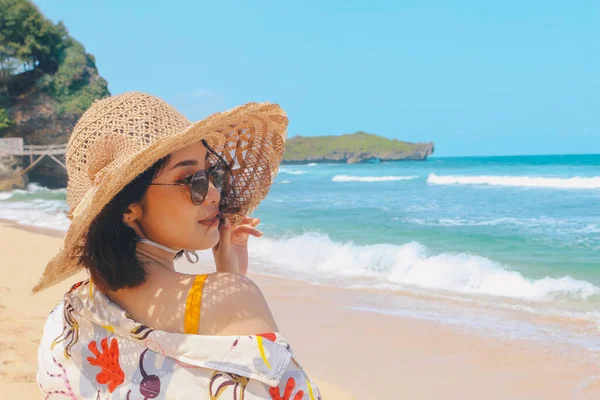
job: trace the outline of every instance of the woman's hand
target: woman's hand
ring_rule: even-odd
[[[246,275],[248,267],[248,252],[247,245],[249,236],[261,237],[263,233],[255,227],[261,222],[259,218],[245,217],[238,226],[232,229],[228,219],[219,228],[220,237],[219,242],[213,249],[213,254],[218,272],[231,272],[243,275]]]

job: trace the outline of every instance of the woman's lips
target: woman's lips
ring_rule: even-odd
[[[208,227],[218,226],[219,222],[219,215],[217,214],[212,217],[199,221],[199,223]]]

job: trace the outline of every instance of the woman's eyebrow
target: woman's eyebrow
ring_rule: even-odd
[[[183,160],[177,163],[168,170],[172,170],[178,167],[185,166],[194,166],[198,164],[199,163],[195,160],[192,159],[188,160]],[[207,151],[205,158],[205,161],[208,160],[209,156],[209,152]]]
[[[174,165],[173,167],[169,168],[169,170],[172,170],[178,167],[185,166],[193,166],[198,164],[199,163],[195,160],[182,160]]]

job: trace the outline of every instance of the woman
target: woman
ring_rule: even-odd
[[[251,103],[193,124],[163,101],[144,93],[128,93],[94,102],[78,122],[70,138],[66,159],[69,178],[67,193],[71,223],[62,250],[50,262],[33,291],[38,292],[67,278],[86,267],[91,279],[75,284],[47,319],[39,351],[38,383],[47,398],[59,395],[72,399],[320,399],[318,389],[304,372],[277,327],[260,289],[245,276],[248,264],[247,236],[261,236],[256,219],[245,216],[266,196],[283,155],[287,118],[278,105]],[[199,260],[194,250],[212,249],[217,273],[202,275],[186,275],[175,270],[174,259],[183,254],[192,262]]]

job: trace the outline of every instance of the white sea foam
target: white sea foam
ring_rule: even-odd
[[[281,173],[293,175],[301,175],[306,173],[306,171],[298,170],[289,170],[284,168],[280,168],[279,173]]]
[[[0,203],[0,219],[4,219],[11,220],[23,225],[40,227],[63,231],[67,230],[70,223],[64,212],[68,209],[64,200],[47,200],[37,199],[29,201],[5,202]]]
[[[37,183],[29,183],[25,189],[16,189],[8,193],[17,194],[35,194],[44,192],[51,193],[66,193],[66,188],[54,189],[50,189],[46,187],[42,186]]]
[[[584,227],[583,226],[580,230],[581,233],[591,234],[595,234],[600,233],[600,224],[589,224]]]
[[[518,176],[491,176],[483,175],[477,176],[449,175],[441,176],[431,173],[427,179],[427,184],[446,185],[485,185],[494,186],[517,187],[553,188],[572,189],[596,189],[600,188],[600,177],[578,177],[564,178],[542,177]]]
[[[10,192],[4,192],[0,193],[0,219],[11,220],[23,225],[47,228],[62,231],[66,231],[70,223],[65,213],[68,207],[65,200],[56,197],[62,197],[51,195],[65,193],[67,189],[49,189],[34,183],[29,183],[25,189],[17,189]],[[36,197],[41,195],[54,197],[50,199]]]
[[[289,180],[288,180],[284,180],[279,183],[284,184],[289,184],[293,182]]]
[[[357,176],[341,175],[337,175],[332,178],[332,182],[383,182],[398,181],[411,180],[419,177],[414,175],[412,176],[382,176],[378,177],[370,176]]]
[[[312,167],[319,165],[316,163],[310,163],[308,164],[307,165],[307,166]]]
[[[501,218],[476,218],[472,219],[450,218],[446,218],[426,220],[421,218],[406,218],[406,221],[412,223],[420,225],[437,226],[504,226],[508,225],[525,227],[530,228],[551,228],[555,229],[568,228],[579,229],[588,233],[593,233],[599,226],[592,224],[586,224],[585,221],[575,221],[571,219],[565,219],[545,217],[531,218],[499,217]]]
[[[534,301],[548,301],[560,298],[581,300],[600,293],[600,288],[587,281],[575,279],[569,276],[554,278],[530,279],[517,272],[486,258],[468,254],[455,254],[445,253],[430,255],[422,244],[413,242],[402,245],[382,244],[361,246],[350,243],[338,243],[331,240],[327,235],[316,233],[307,233],[285,239],[276,239],[264,238],[252,241],[250,248],[253,259],[258,259],[265,264],[276,265],[275,273],[291,273],[303,279],[314,280],[349,277],[363,277],[380,278],[382,283],[390,283],[427,289],[444,290],[463,294],[496,296]]]

